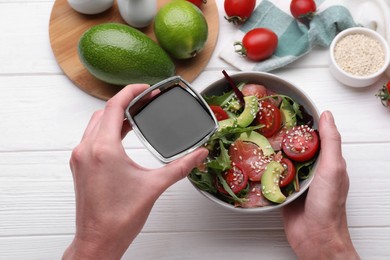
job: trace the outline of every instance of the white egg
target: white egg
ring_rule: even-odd
[[[67,0],[69,4],[72,8],[78,12],[85,14],[97,14],[105,11],[111,7],[113,6],[114,0]]]

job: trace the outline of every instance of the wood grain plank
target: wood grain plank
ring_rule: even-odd
[[[71,84],[67,77],[59,75],[51,76],[0,76],[0,84],[1,88],[0,99],[2,106],[0,113],[1,122],[0,129],[2,136],[0,144],[0,151],[37,150],[71,150],[79,141],[92,113],[97,110],[104,108],[105,102],[101,101],[86,94]],[[360,90],[352,89],[339,85],[325,69],[291,69],[281,71],[276,74],[294,83],[304,91],[314,102],[320,111],[329,110],[333,112],[344,142],[390,142],[390,132],[383,129],[390,129],[389,113],[374,95],[379,87],[380,81],[374,86]],[[194,88],[201,91],[215,80],[220,79],[223,74],[219,71],[205,71],[193,83]],[[125,146],[129,148],[143,147],[134,134],[130,134],[125,140]],[[305,77],[299,76],[304,73]],[[237,71],[228,71],[232,73]]]
[[[0,3],[0,30],[2,34],[0,45],[0,74],[15,74],[19,75],[25,73],[63,73],[56,62],[50,46],[48,28],[48,24],[50,13],[53,3],[49,2],[32,2],[28,1],[18,2],[11,1],[9,2]]]
[[[0,77],[0,85],[2,89],[0,96],[0,101],[3,107],[0,111],[0,117],[2,121],[0,125],[1,140],[0,145],[0,151],[13,150],[50,150],[54,149],[61,150],[69,150],[74,148],[79,142],[86,126],[94,111],[104,108],[105,102],[88,95],[71,84],[67,77],[63,76],[39,76],[35,77],[23,76],[17,77]],[[141,142],[131,133],[124,143],[131,143],[133,147],[141,147]]]
[[[249,230],[237,231],[192,232],[190,233],[141,233],[136,239],[127,251],[122,259],[146,259],[144,260],[165,259],[169,260],[176,259],[184,260],[201,259],[272,259],[296,259],[285,238],[284,231],[279,229],[258,232]],[[60,259],[64,250],[71,241],[73,237],[69,235],[67,236],[42,236],[12,237],[0,238],[0,259],[8,259],[21,260],[28,259],[32,260],[49,259]],[[350,230],[353,242],[362,259],[388,259],[390,252],[388,246],[390,242],[390,230],[387,228],[351,228]]]
[[[59,234],[69,234],[74,232],[74,204],[73,185],[68,163],[70,152],[33,152],[29,153],[0,153],[0,236]],[[193,188],[189,181],[185,179],[175,184],[164,193],[157,202],[144,228],[144,232],[186,232],[220,230],[261,230],[282,228],[282,223],[279,211],[275,211],[262,214],[245,216],[241,214],[217,207]],[[390,146],[385,144],[367,145],[359,145],[344,145],[344,154],[348,164],[351,186],[347,205],[349,214],[348,218],[350,227],[371,227],[390,226],[390,192],[388,188],[390,184],[390,177],[388,173],[390,162],[387,156],[390,152]],[[154,168],[162,165],[145,150],[129,149],[128,153],[135,161],[144,166]]]

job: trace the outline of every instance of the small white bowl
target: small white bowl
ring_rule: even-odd
[[[387,69],[389,65],[390,61],[390,53],[389,46],[385,39],[381,35],[375,31],[367,28],[359,27],[354,27],[345,30],[339,33],[333,40],[330,46],[329,55],[330,56],[329,67],[331,73],[337,80],[345,85],[353,87],[365,87],[371,85],[377,81]],[[334,54],[336,45],[340,40],[349,35],[353,35],[354,34],[360,34],[365,35],[374,39],[378,41],[382,45],[385,56],[384,58],[385,60],[383,66],[379,69],[373,73],[368,75],[364,76],[355,75],[344,70],[341,67],[337,62]]]

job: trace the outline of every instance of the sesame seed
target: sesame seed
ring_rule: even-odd
[[[338,65],[345,71],[354,75],[360,76],[364,76],[372,74],[379,70],[383,65],[385,61],[385,55],[384,50],[380,43],[376,40],[366,35],[362,34],[352,34],[346,36],[337,42],[335,46],[334,53],[335,59]]]

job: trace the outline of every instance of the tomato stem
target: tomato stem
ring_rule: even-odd
[[[237,16],[232,16],[228,17],[224,16],[225,19],[229,22],[234,24],[235,25],[239,25],[244,23],[247,19],[247,17],[241,18],[243,17]]]
[[[238,42],[236,42],[233,44],[235,48],[235,52],[243,56],[247,56],[247,51],[245,47],[244,47],[242,42],[236,41]],[[236,46],[239,46],[237,49]]]
[[[223,74],[230,84],[230,85],[235,93],[239,101],[243,108],[244,106],[245,108],[245,103],[243,94],[242,93],[235,84],[231,77],[229,76],[225,70],[222,71]]]
[[[378,92],[376,95],[381,101],[384,106],[387,107],[389,106],[390,94],[390,81],[383,85],[383,86]]]

